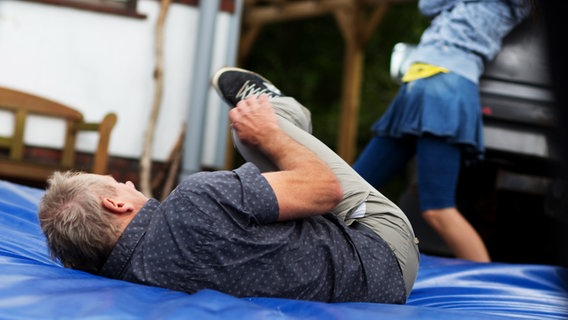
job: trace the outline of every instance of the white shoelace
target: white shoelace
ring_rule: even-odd
[[[273,97],[281,95],[280,90],[273,85],[267,82],[263,82],[264,88],[259,87],[254,84],[256,83],[252,83],[248,79],[238,92],[236,98],[240,100],[244,99],[249,96],[253,95],[257,96],[263,94],[267,94],[271,97]]]

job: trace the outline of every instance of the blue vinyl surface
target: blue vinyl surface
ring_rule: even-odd
[[[204,290],[192,295],[160,288],[151,287],[104,278],[65,268],[50,260],[37,219],[37,206],[43,191],[0,180],[0,319],[233,319],[437,319],[568,319],[568,269],[554,266],[498,263],[484,264],[423,255],[416,284],[406,305],[394,305],[363,303],[324,303],[272,298],[237,298],[212,290]]]

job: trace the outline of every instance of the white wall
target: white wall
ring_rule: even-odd
[[[141,154],[143,138],[151,107],[154,89],[153,73],[154,67],[154,31],[160,2],[152,0],[139,0],[138,12],[146,15],[147,19],[137,19],[56,6],[13,0],[1,0],[0,5],[0,85],[39,95],[66,104],[83,112],[87,121],[98,121],[109,111],[118,113],[118,122],[113,132],[110,148],[111,155],[138,158]],[[199,14],[199,8],[172,3],[167,18],[164,53],[165,64],[164,75],[165,90],[162,102],[162,109],[157,128],[157,138],[154,144],[154,159],[163,160],[167,158],[179,134],[190,104],[192,75]],[[28,124],[26,142],[33,145],[60,147],[63,133],[62,127],[55,122],[37,121]],[[228,43],[230,14],[221,12],[217,18],[214,51],[218,53],[226,52]],[[78,149],[84,151],[93,151],[95,142],[95,135],[86,135],[79,138]],[[4,114],[0,114],[0,135],[11,130],[11,120]],[[207,132],[206,139],[215,142],[215,134],[227,134],[224,128]],[[214,54],[212,65],[217,66],[224,65],[225,54]],[[217,101],[211,101],[211,112],[216,118],[222,105]]]

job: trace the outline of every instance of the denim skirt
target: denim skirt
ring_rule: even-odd
[[[372,128],[375,134],[398,138],[412,136],[432,135],[443,139],[450,143],[458,144],[464,148],[466,158],[482,158],[484,151],[481,106],[478,88],[477,84],[457,74],[451,73],[440,73],[433,76],[416,80],[403,84],[387,110]]]

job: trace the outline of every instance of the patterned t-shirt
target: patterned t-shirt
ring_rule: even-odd
[[[323,301],[365,301],[404,304],[406,297],[402,276],[393,252],[380,237],[368,229],[356,230],[348,227],[331,214],[278,223],[278,203],[272,188],[254,165],[246,164],[233,171],[204,172],[192,175],[182,182],[163,203],[152,199],[141,209],[123,233],[101,271],[102,276],[192,293],[206,288],[216,290],[239,297],[275,297]]]

